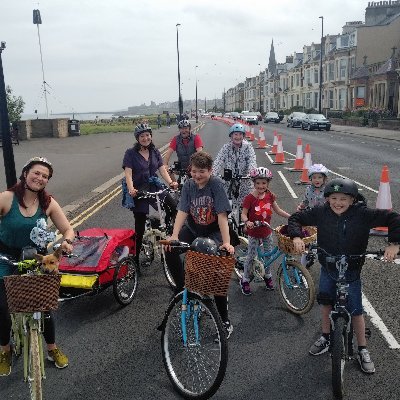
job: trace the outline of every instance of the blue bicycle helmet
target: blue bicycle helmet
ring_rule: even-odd
[[[234,132],[238,132],[243,134],[244,136],[245,134],[245,129],[243,125],[241,124],[233,124],[229,130],[229,134],[230,138],[231,136]]]

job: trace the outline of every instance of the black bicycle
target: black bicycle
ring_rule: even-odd
[[[354,358],[354,345],[353,341],[354,333],[351,315],[347,308],[347,303],[349,283],[356,281],[360,278],[361,267],[348,269],[350,261],[360,261],[360,266],[364,257],[381,261],[384,251],[380,250],[376,251],[369,251],[360,255],[331,255],[322,248],[316,245],[310,245],[309,252],[315,249],[326,257],[326,263],[322,267],[336,283],[336,299],[329,317],[331,322],[331,333],[330,350],[332,362],[332,387],[334,396],[338,399],[342,399],[344,395],[344,372],[346,362]],[[349,274],[345,273],[349,270]]]

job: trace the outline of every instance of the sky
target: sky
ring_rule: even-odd
[[[345,21],[364,21],[368,0],[275,0],[113,0],[43,0],[39,2],[28,0],[0,0],[0,40],[7,43],[2,55],[5,84],[11,86],[14,95],[21,96],[25,102],[25,113],[32,114],[36,108],[39,114],[45,112],[45,102],[43,92],[43,80],[38,30],[32,19],[33,9],[39,9],[43,20],[39,28],[45,80],[48,86],[48,107],[50,113],[71,112],[118,111],[130,106],[178,100],[177,28],[179,36],[181,87],[183,99],[194,99],[196,79],[198,86],[198,98],[207,99],[221,98],[222,92],[267,68],[271,43],[273,39],[277,62],[284,62],[287,55],[302,51],[304,45],[321,42],[321,20],[318,16],[324,16],[324,35],[341,33]]]

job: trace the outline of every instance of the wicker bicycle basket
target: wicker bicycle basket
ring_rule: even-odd
[[[6,289],[7,299],[9,309],[11,313],[22,312],[43,312],[57,309],[58,305],[59,290],[61,275],[15,275],[3,277]]]
[[[205,295],[226,296],[228,291],[231,276],[235,262],[234,257],[224,257],[204,254],[190,250],[186,253],[185,274],[185,287],[190,291]]]
[[[283,252],[287,254],[295,254],[293,242],[291,238],[287,234],[287,225],[282,225],[275,228],[275,233],[277,238],[278,244],[279,249]],[[315,242],[317,237],[317,228],[313,226],[306,226],[302,228],[303,234],[303,240],[306,245]]]

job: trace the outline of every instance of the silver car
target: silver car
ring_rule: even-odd
[[[302,122],[306,115],[305,113],[301,112],[292,112],[287,118],[287,127],[300,127],[302,126]]]

